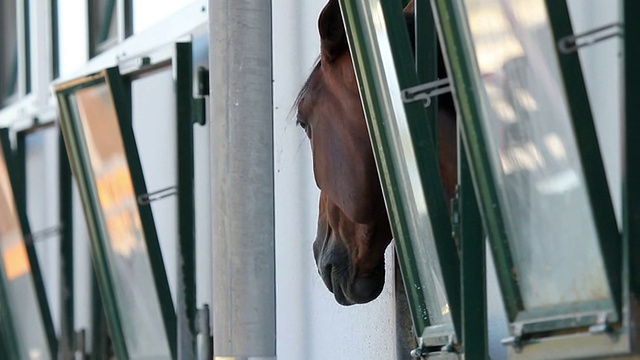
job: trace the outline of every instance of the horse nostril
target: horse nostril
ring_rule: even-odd
[[[321,269],[320,274],[323,281],[331,293],[332,291],[333,293],[333,286],[332,269],[332,265],[330,264],[325,264]]]

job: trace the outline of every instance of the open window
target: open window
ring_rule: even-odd
[[[511,337],[503,340],[513,358],[573,358],[630,352],[624,312],[623,250],[578,57],[575,46],[576,42],[565,1],[528,0],[524,1],[466,0],[455,2],[436,0],[434,6],[461,117],[465,150],[469,156],[473,178],[484,226],[490,241],[509,320]]]
[[[404,103],[400,89],[418,85],[409,38],[400,3],[364,0],[340,1],[362,98],[377,165],[390,218],[401,269],[416,331],[420,343],[413,356],[425,356],[430,352],[455,352],[460,339],[460,271],[458,253],[451,235],[451,225],[442,184],[438,177],[431,174],[439,174],[437,153],[432,126],[424,120],[428,118],[421,102]]]
[[[131,123],[131,99],[130,88],[125,85],[116,67],[98,73],[60,84],[55,87],[60,111],[60,122],[72,170],[78,185],[90,232],[92,253],[102,299],[107,309],[107,318],[116,353],[119,358],[176,358],[176,318],[151,209],[140,200],[147,193]]]
[[[55,359],[57,355],[57,343],[36,252],[24,209],[16,202],[15,179],[17,171],[9,141],[8,130],[4,129],[0,132],[0,215],[0,251],[2,255],[0,259],[0,312],[2,319],[0,325],[5,355],[18,359]]]

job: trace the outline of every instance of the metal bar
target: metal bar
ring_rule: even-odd
[[[512,277],[513,261],[509,248],[504,219],[498,198],[496,186],[489,159],[486,153],[487,145],[480,117],[481,105],[475,95],[475,89],[480,88],[481,84],[475,83],[473,72],[474,55],[470,52],[473,46],[470,42],[465,25],[466,20],[461,17],[464,12],[462,3],[445,0],[432,0],[432,5],[437,16],[437,23],[440,39],[451,79],[454,84],[454,95],[457,100],[459,117],[462,121],[462,128],[464,146],[468,153],[477,201],[483,221],[484,228],[490,240],[508,316],[510,321],[514,321],[519,311],[523,306],[521,295],[516,283]]]
[[[139,205],[144,206],[148,205],[152,202],[156,201],[172,196],[179,195],[178,186],[171,186],[159,190],[139,195],[138,194],[137,201]]]
[[[194,76],[193,71],[192,48],[191,43],[177,43],[175,50],[174,61],[176,92],[176,118],[178,159],[177,163],[178,185],[180,191],[178,195],[179,261],[179,292],[177,297],[178,301],[178,331],[181,350],[181,354],[194,358],[196,353],[196,305],[196,268],[194,182],[195,167],[194,162],[194,137],[193,133],[194,101],[192,94]]]
[[[621,23],[614,23],[607,25],[601,26],[580,34],[568,35],[558,40],[558,47],[561,54],[569,54],[577,51],[578,49],[592,45],[602,41],[622,35],[621,30]],[[579,42],[578,40],[583,40]]]
[[[439,48],[433,13],[429,3],[425,1],[415,1],[415,49],[416,69],[419,82],[426,83],[432,82],[438,80],[438,56]],[[426,111],[427,120],[431,125],[433,140],[436,148],[438,148],[438,102],[436,97],[429,102],[434,106]]]
[[[74,254],[73,249],[74,240],[73,231],[73,215],[72,176],[61,131],[58,131],[59,141],[58,145],[59,187],[59,220],[63,228],[60,245],[61,271],[60,291],[61,301],[60,349],[62,358],[66,359],[70,358],[73,354],[75,346],[75,307],[74,298],[75,294],[74,283],[74,265],[73,258]]]
[[[622,314],[622,240],[618,229],[603,162],[586,88],[582,75],[582,69],[579,57],[577,53],[558,55],[558,59],[571,115],[573,129],[583,170],[588,194],[603,260],[608,279],[612,298],[620,321]],[[566,0],[546,0],[546,6],[553,36],[555,41],[573,33],[569,12]]]
[[[404,104],[400,96],[400,89],[416,85],[418,81],[405,23],[399,3],[386,1],[344,0],[340,3],[356,72],[368,125],[394,235],[417,334],[424,334],[422,326],[437,325],[445,329],[444,324],[428,324],[429,308],[436,304],[426,302],[422,292],[426,282],[442,282],[448,311],[431,312],[430,316],[450,314],[455,334],[460,334],[460,276],[459,261],[455,244],[451,237],[451,226],[442,184],[440,180],[437,151],[432,140],[431,128],[425,121],[424,107],[416,103]],[[427,253],[430,246],[436,252],[434,269],[442,274],[441,280],[428,271],[408,272],[428,263],[426,259],[416,259],[417,249]],[[437,336],[442,339],[455,335],[450,333],[445,336]]]
[[[210,70],[211,88],[215,90],[217,96],[211,96],[211,152],[212,156],[211,185],[213,214],[213,313],[214,357],[231,357],[276,358],[275,319],[275,284],[273,143],[271,1],[237,0],[209,0]]]
[[[623,166],[623,219],[625,250],[628,257],[631,289],[636,298],[640,298],[640,185],[640,147],[640,125],[638,121],[640,117],[640,107],[637,101],[639,92],[638,87],[640,83],[640,71],[638,71],[638,61],[640,57],[640,47],[638,47],[638,38],[640,34],[640,25],[637,20],[640,15],[640,2],[631,0],[624,0],[623,5],[624,9],[623,13],[624,29],[623,45],[624,57],[624,122],[623,141],[624,145]]]
[[[459,135],[458,143],[459,165],[459,189],[460,235],[462,278],[462,338],[464,346],[465,360],[488,359],[488,334],[487,305],[485,239],[480,214],[477,203],[477,198],[474,192],[471,170],[467,153],[463,147],[463,142]]]

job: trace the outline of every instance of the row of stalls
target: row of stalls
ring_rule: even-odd
[[[324,1],[156,0],[6,0],[0,6],[0,314],[0,357],[10,359],[345,359],[349,358],[520,359],[583,358],[637,355],[640,234],[637,163],[637,105],[632,101],[638,79],[635,19],[640,15],[640,6],[632,0],[444,0],[416,0],[416,51],[414,59],[402,15],[403,1],[341,0],[340,5],[361,91],[378,168],[386,171],[382,181],[395,238],[396,259],[388,248],[386,289],[374,303],[345,308],[336,303],[317,275],[311,249],[317,218],[317,197],[309,151],[303,132],[296,128],[291,107],[319,52],[316,22]],[[438,94],[453,92],[458,116],[458,192],[449,217],[439,181],[429,175],[438,167],[433,134]],[[417,345],[410,353],[396,344],[396,303],[393,276],[396,261],[404,279]],[[449,78],[437,79],[437,51],[443,52]]]

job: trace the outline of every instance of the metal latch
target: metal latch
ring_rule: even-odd
[[[178,194],[178,186],[171,186],[157,191],[139,195],[137,198],[138,204],[144,206],[148,205],[152,202],[171,196]]]
[[[422,84],[405,89],[400,92],[404,103],[408,103],[423,100],[425,108],[430,106],[432,102],[431,98],[444,94],[452,92],[449,79],[446,78]]]
[[[558,47],[561,54],[570,54],[575,52],[580,48],[592,45],[607,39],[623,35],[622,34],[622,24],[617,22],[592,29],[583,33],[566,36],[562,38],[558,41]]]

